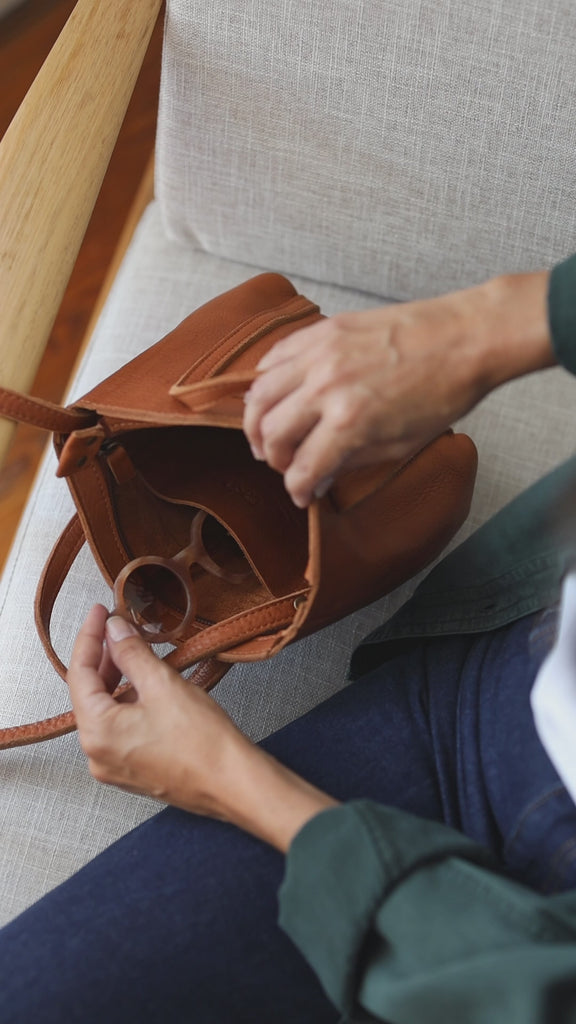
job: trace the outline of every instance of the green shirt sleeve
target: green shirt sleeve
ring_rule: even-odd
[[[367,801],[356,801],[324,812],[312,819],[294,839],[287,858],[286,875],[280,891],[280,923],[315,970],[329,997],[349,1021],[379,1020],[399,1024],[552,1024],[576,1021],[576,893],[544,897],[498,874],[488,852],[451,828]]]
[[[559,363],[572,373],[576,375],[576,254],[553,268],[550,278],[548,298],[548,312],[554,350]]]

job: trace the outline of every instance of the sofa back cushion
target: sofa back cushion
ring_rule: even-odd
[[[576,2],[570,0],[329,0],[168,0],[158,143],[157,190],[169,235],[224,257],[400,299],[429,295],[478,281],[498,272],[546,267],[576,248]]]

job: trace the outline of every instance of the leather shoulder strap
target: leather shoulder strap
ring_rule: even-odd
[[[0,415],[17,422],[27,423],[52,432],[67,434],[75,430],[84,428],[96,422],[97,418],[96,413],[66,408],[40,399],[30,397],[0,386]]]
[[[85,541],[84,529],[77,513],[69,522],[56,542],[49,556],[38,584],[35,603],[35,621],[40,640],[51,663],[60,676],[66,680],[67,670],[53,647],[50,634],[50,626],[54,604],[71,568]]]
[[[8,749],[36,743],[56,738],[71,732],[77,728],[74,712],[70,710],[53,717],[32,723],[0,729],[0,750]],[[190,677],[190,682],[207,691],[214,687],[232,666],[213,658],[199,664]],[[132,688],[130,684],[122,684],[114,696],[119,697],[128,693]]]
[[[263,632],[272,633],[289,625],[294,616],[294,606],[292,598],[283,598],[269,603],[262,608],[250,610],[222,623],[209,627],[181,645],[167,656],[166,661],[180,671],[195,662],[200,662],[190,677],[190,681],[206,690],[212,689],[232,665],[217,658],[231,648],[257,637]],[[85,541],[84,531],[78,515],[74,515],[58,539],[48,559],[37,589],[35,612],[37,630],[50,662],[61,677],[66,680],[67,670],[53,647],[50,630],[53,609],[60,590],[73,564]],[[75,730],[76,726],[73,712],[69,711],[45,720],[0,730],[0,750],[34,743],[58,737]],[[269,647],[273,646],[273,639],[267,636],[267,650],[260,653],[260,657],[270,653]],[[117,694],[126,694],[131,687],[123,683]],[[230,662],[237,660],[230,654]]]
[[[60,675],[65,679],[66,669],[53,648],[50,637],[50,620],[55,601],[68,572],[85,541],[83,529],[78,515],[74,515],[56,543],[47,562],[37,590],[35,612],[36,624],[40,638],[50,661]],[[76,730],[75,716],[71,710],[41,721],[0,729],[0,750],[31,744],[63,735]]]

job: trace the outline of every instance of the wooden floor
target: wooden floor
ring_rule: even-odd
[[[39,397],[58,402],[62,399],[95,303],[139,184],[153,150],[159,82],[162,22],[160,17],[135,92],[80,254],[31,393]],[[22,99],[75,5],[75,0],[28,0],[24,5],[0,20],[0,137],[4,134]],[[44,433],[21,425],[17,430],[5,466],[0,472],[0,568],[4,563],[46,441]]]

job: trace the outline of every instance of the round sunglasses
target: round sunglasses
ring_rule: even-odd
[[[216,518],[199,509],[192,521],[189,545],[170,558],[152,555],[135,558],[124,567],[115,580],[113,590],[115,606],[112,614],[118,614],[131,622],[147,642],[152,644],[174,642],[184,637],[197,616],[197,601],[193,578],[194,566],[233,585],[241,584],[252,575],[253,571],[241,547]]]

